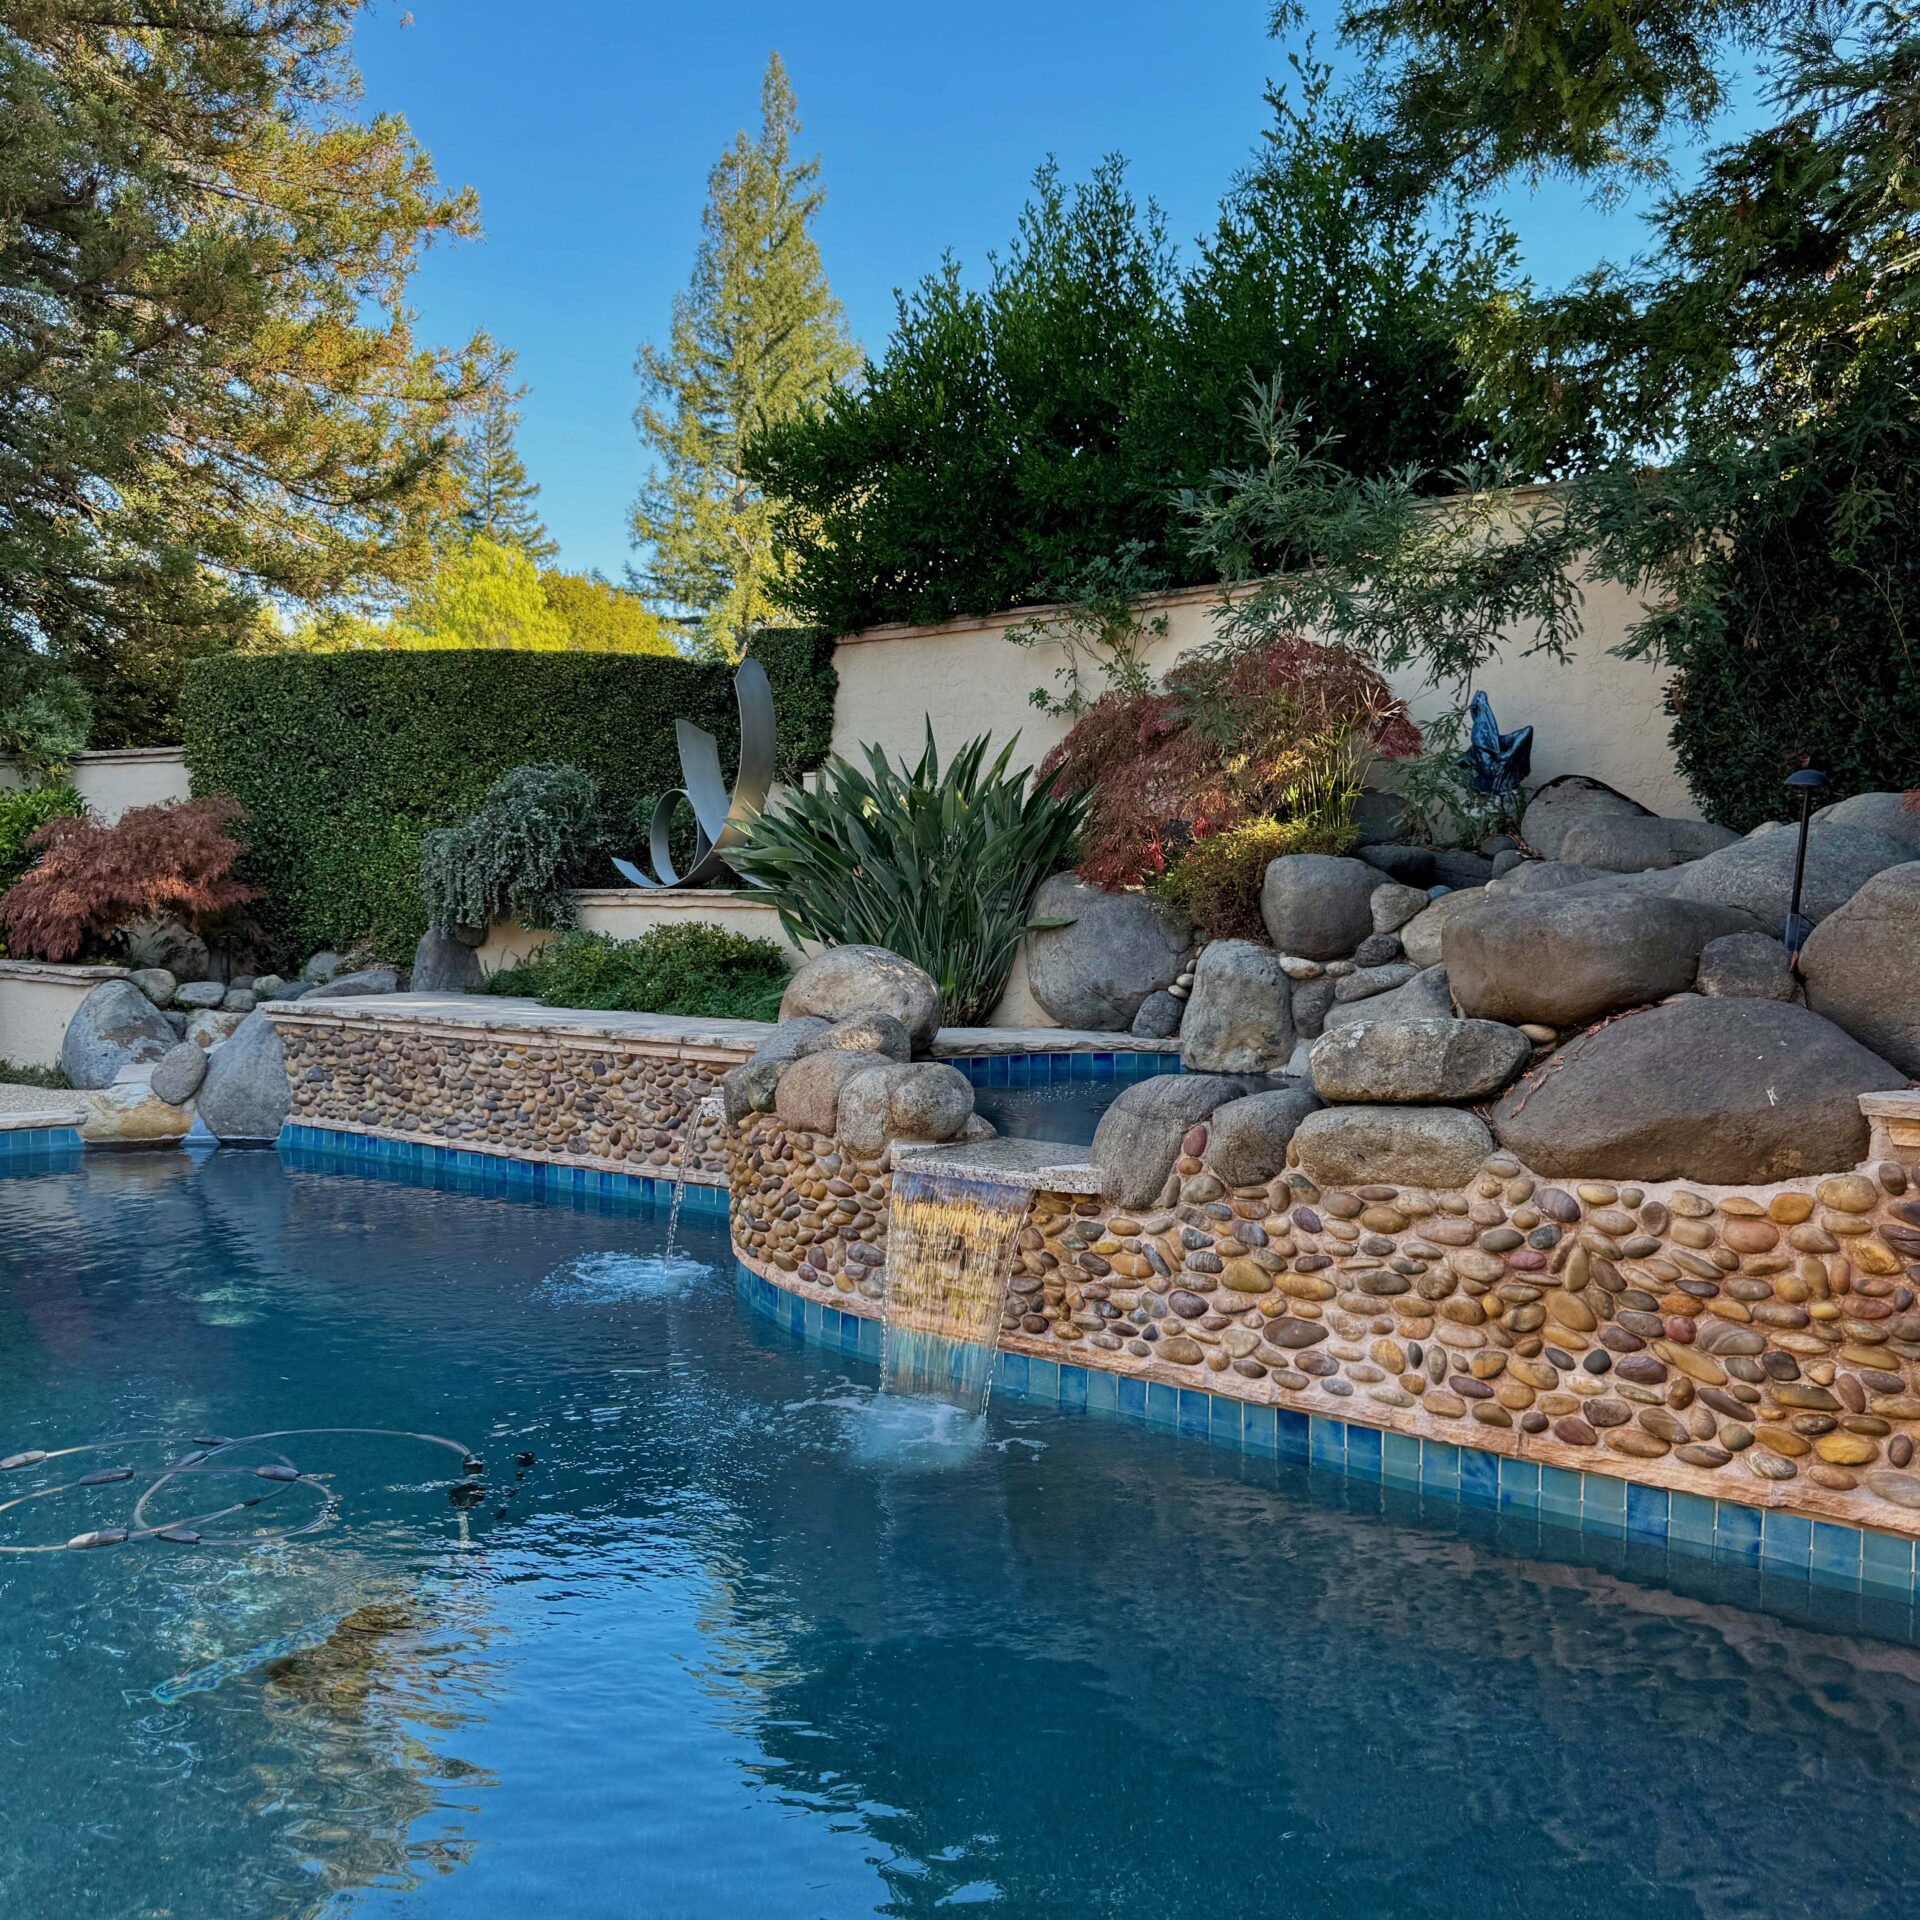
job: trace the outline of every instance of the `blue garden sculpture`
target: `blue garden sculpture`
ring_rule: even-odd
[[[1459,765],[1471,776],[1476,792],[1489,795],[1503,795],[1517,792],[1529,773],[1534,729],[1530,726],[1502,734],[1485,692],[1475,692],[1470,701],[1470,746],[1460,757]]]

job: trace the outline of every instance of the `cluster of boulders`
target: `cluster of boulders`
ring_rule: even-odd
[[[1184,1135],[1201,1122],[1273,1128],[1262,1150],[1325,1184],[1397,1182],[1460,1186],[1498,1144],[1538,1173],[1755,1184],[1851,1167],[1866,1150],[1859,1095],[1898,1088],[1920,1070],[1920,814],[1896,794],[1858,795],[1816,815],[1809,837],[1799,910],[1812,927],[1796,970],[1783,943],[1799,852],[1797,829],[1774,822],[1743,837],[1702,821],[1663,818],[1600,783],[1575,777],[1549,783],[1529,802],[1513,845],[1452,857],[1450,883],[1391,843],[1364,846],[1359,857],[1289,856],[1268,866],[1259,905],[1269,941],[1216,941],[1199,952],[1178,1031],[1185,1082],[1130,1088],[1107,1113],[1093,1149],[1110,1201],[1142,1207],[1159,1201]]]
[[[748,1062],[726,1073],[720,1086],[727,1119],[735,1127],[754,1113],[773,1113],[791,1130],[840,1140],[858,1152],[873,1154],[895,1142],[936,1143],[991,1138],[994,1130],[974,1113],[973,1087],[959,1069],[924,1058],[940,1026],[941,998],[938,986],[922,969],[883,948],[855,945],[828,949],[797,970],[782,997],[779,1019]]]
[[[62,1041],[59,1064],[85,1115],[82,1136],[97,1143],[153,1143],[184,1138],[198,1119],[205,1131],[222,1140],[265,1140],[276,1136],[289,1108],[289,1096],[280,1039],[258,1008],[263,1002],[323,994],[357,996],[397,992],[401,981],[391,968],[346,969],[341,956],[325,951],[309,959],[299,978],[234,973],[226,980],[180,978],[171,968],[147,964],[93,988],[74,1012]],[[169,951],[184,964],[195,964],[194,949],[176,942]],[[203,945],[197,963],[207,964]]]

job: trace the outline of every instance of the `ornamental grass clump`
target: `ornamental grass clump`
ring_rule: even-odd
[[[656,928],[636,939],[620,940],[587,931],[562,934],[520,966],[497,973],[488,984],[494,994],[531,995],[549,1006],[665,1014],[693,1018],[774,1019],[790,976],[788,957],[774,943],[736,934],[706,922]]]
[[[919,965],[939,983],[947,1021],[964,1025],[984,1021],[1003,993],[1036,891],[1048,876],[1068,864],[1085,809],[1084,798],[1010,769],[1017,735],[989,763],[987,735],[968,742],[942,767],[930,726],[918,765],[891,764],[878,746],[865,747],[865,770],[835,756],[815,779],[754,823],[747,847],[730,857],[738,872],[777,906],[790,937],[828,945],[869,944],[887,949]]]
[[[575,921],[569,888],[585,871],[603,842],[598,788],[591,776],[572,766],[530,765],[512,769],[493,783],[476,813],[461,825],[428,833],[422,845],[421,882],[430,922],[443,933],[509,919],[527,927],[565,929]]]
[[[26,844],[39,858],[0,898],[0,921],[11,954],[59,962],[105,947],[132,922],[152,917],[177,919],[203,938],[216,939],[233,929],[239,911],[256,893],[231,875],[245,848],[230,830],[245,818],[244,810],[228,796],[206,795],[183,802],[130,809],[109,826],[87,816],[56,815],[32,833]]]

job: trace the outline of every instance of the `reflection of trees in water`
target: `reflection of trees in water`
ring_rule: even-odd
[[[276,1821],[282,1849],[300,1865],[300,1888],[286,1916],[316,1913],[336,1892],[377,1886],[405,1888],[431,1873],[454,1872],[469,1854],[460,1826],[475,1790],[496,1784],[491,1776],[444,1751],[447,1735],[482,1717],[501,1667],[484,1656],[491,1633],[471,1589],[436,1587],[431,1614],[418,1596],[370,1603],[350,1611],[320,1645],[271,1660],[256,1681],[265,1745],[254,1762],[255,1788],[251,1816]]]

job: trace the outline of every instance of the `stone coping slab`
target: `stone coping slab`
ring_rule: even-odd
[[[371,996],[308,995],[298,1000],[267,1002],[264,1010],[275,1025],[317,1019],[365,1024],[419,1024],[468,1032],[525,1033],[543,1038],[598,1040],[732,1049],[745,1057],[771,1029],[771,1023],[548,1007],[533,999],[509,996],[409,993]],[[1141,1040],[1126,1034],[1060,1029],[943,1028],[932,1050],[937,1059],[1054,1052],[1178,1054],[1178,1041]]]
[[[1062,1158],[1063,1150],[1058,1142],[1005,1137],[963,1146],[895,1143],[892,1150],[892,1169],[989,1181],[1029,1192],[1044,1191],[1088,1196],[1099,1193],[1099,1174],[1084,1158]]]
[[[110,980],[130,978],[130,970],[116,965],[71,964],[0,958],[0,980],[17,980],[93,986]]]
[[[34,1087],[0,1083],[0,1132],[27,1132],[47,1128],[78,1128],[87,1116],[86,1111],[67,1094]]]

